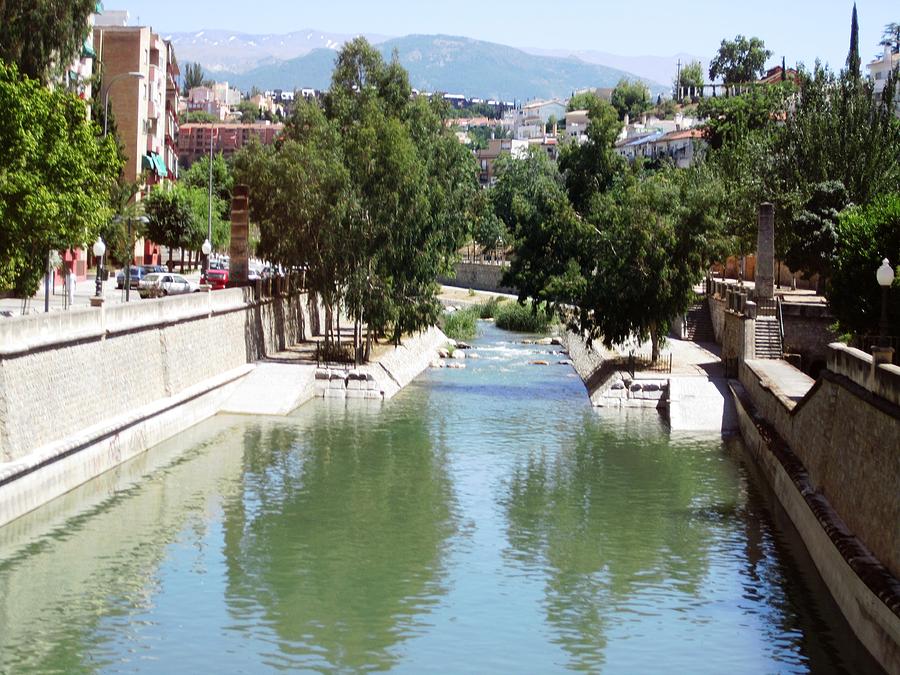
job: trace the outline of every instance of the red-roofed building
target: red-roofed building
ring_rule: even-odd
[[[671,159],[678,168],[685,168],[691,165],[698,146],[704,142],[701,129],[694,128],[674,131],[665,134],[651,142],[651,156],[656,159],[667,157]]]

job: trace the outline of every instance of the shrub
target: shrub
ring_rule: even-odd
[[[479,317],[479,310],[478,306],[472,306],[464,309],[460,309],[454,312],[444,314],[441,323],[443,332],[449,337],[456,340],[469,340],[475,337],[477,332],[477,320]]]
[[[495,318],[498,306],[502,302],[503,298],[492,297],[485,302],[478,305],[479,313],[479,318],[486,319]]]
[[[536,313],[532,309],[531,304],[521,305],[517,302],[509,302],[497,305],[495,312],[495,324],[502,329],[514,331],[536,333],[545,333],[549,331],[552,317],[548,316],[544,305],[538,305]]]

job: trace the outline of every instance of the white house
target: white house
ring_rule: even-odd
[[[889,74],[892,70],[897,71],[900,67],[900,53],[893,53],[892,47],[885,47],[882,57],[873,61],[867,65],[870,75],[874,80],[874,95],[880,97],[884,89]],[[900,116],[900,86],[895,92],[895,110]]]

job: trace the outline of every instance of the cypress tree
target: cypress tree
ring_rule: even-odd
[[[850,42],[850,46],[847,61],[847,66],[851,77],[855,80],[859,80],[861,76],[861,62],[859,54],[858,35],[858,25],[856,4],[854,3],[852,14]]]

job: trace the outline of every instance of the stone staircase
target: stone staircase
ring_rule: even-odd
[[[782,359],[782,345],[778,321],[775,317],[765,316],[761,316],[756,318],[755,327],[755,358],[760,359]]]
[[[710,315],[709,306],[705,297],[690,307],[686,315],[685,327],[686,339],[697,342],[715,343],[715,338],[714,331]]]

